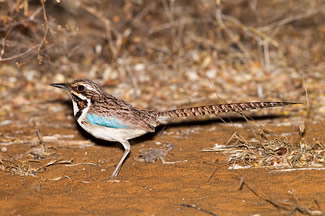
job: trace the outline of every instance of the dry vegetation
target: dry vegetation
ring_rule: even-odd
[[[141,98],[140,106],[152,108],[166,106],[166,100],[169,107],[204,101],[216,98],[216,93],[224,100],[230,101],[259,100],[287,100],[305,102],[306,98],[303,86],[303,76],[306,81],[312,102],[322,94],[322,83],[316,82],[323,77],[322,73],[324,50],[324,5],[322,1],[232,1],[228,2],[216,1],[154,1],[135,0],[131,1],[70,1],[54,2],[17,0],[0,3],[2,12],[0,33],[3,39],[0,59],[7,67],[2,68],[2,85],[10,87],[9,77],[20,74],[22,81],[34,83],[36,79],[45,83],[83,77],[98,80],[105,85],[117,87],[112,91],[130,100]],[[324,101],[312,104],[312,111],[325,113]],[[295,71],[290,65],[296,65],[300,72]]]
[[[48,87],[50,82],[60,82],[80,78],[86,78],[96,80],[113,94],[143,108],[164,110],[182,106],[212,103],[250,101],[289,101],[302,102],[306,106],[296,106],[283,110],[282,115],[290,115],[290,124],[295,124],[293,130],[284,135],[277,135],[264,126],[245,117],[254,136],[249,138],[237,132],[226,142],[204,151],[222,151],[229,156],[228,161],[232,168],[324,168],[325,158],[325,143],[321,132],[311,137],[306,136],[309,125],[324,122],[325,108],[325,4],[323,0],[271,1],[243,0],[228,1],[214,0],[168,0],[154,1],[148,0],[60,1],[28,0],[0,1],[0,35],[2,39],[0,46],[0,126],[4,128],[0,133],[0,144],[5,145],[17,143],[37,144],[42,138],[34,136],[34,131],[29,131],[28,127],[39,128],[50,124],[43,119],[51,113],[57,113],[63,111],[53,103],[54,98],[59,98],[58,93]],[[17,158],[2,153],[0,160],[0,170],[24,176],[29,175],[33,176],[52,165],[71,163],[70,160],[51,160],[46,162],[38,159],[27,159],[21,156]],[[13,124],[19,128],[25,127],[24,132],[21,136],[4,127]],[[282,207],[287,211],[297,211],[312,215],[307,208],[300,211],[297,204],[295,209]],[[62,140],[55,139],[47,142],[74,142],[61,136]],[[272,126],[280,127],[287,123],[276,121]],[[183,204],[183,206],[203,211],[196,206]],[[263,115],[271,111],[261,111],[256,115]],[[89,144],[89,141],[81,141],[80,145]],[[58,127],[71,127],[61,123]],[[314,211],[315,215],[323,213]],[[53,115],[49,120],[56,119]],[[166,149],[163,156],[167,155]]]

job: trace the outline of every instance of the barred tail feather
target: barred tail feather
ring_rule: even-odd
[[[184,108],[173,110],[162,112],[157,112],[156,114],[158,118],[159,121],[164,121],[173,118],[183,117],[196,116],[211,114],[223,113],[234,112],[240,112],[248,110],[260,109],[278,107],[283,107],[288,105],[299,104],[301,103],[283,102],[245,102],[243,103],[237,103],[223,104],[211,105],[195,107],[188,108]]]

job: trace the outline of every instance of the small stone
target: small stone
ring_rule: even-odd
[[[208,70],[206,73],[207,77],[210,79],[214,79],[215,78],[217,74],[217,70],[215,68]]]
[[[55,75],[54,80],[56,82],[64,82],[65,80],[65,76],[63,74],[59,73]]]
[[[14,106],[20,106],[26,104],[27,104],[30,102],[22,96],[18,96],[14,98],[13,97],[12,101],[11,101]]]
[[[0,121],[0,126],[5,126],[10,124],[13,122],[10,120],[5,120],[1,122]],[[0,113],[0,115],[1,115],[1,114]]]
[[[7,148],[5,147],[1,147],[1,152],[5,153],[6,151],[7,153]]]
[[[139,63],[135,65],[134,69],[137,71],[141,71],[145,70],[145,64],[144,64]]]

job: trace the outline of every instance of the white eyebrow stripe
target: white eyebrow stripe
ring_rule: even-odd
[[[85,84],[84,83],[85,88],[88,88],[86,89],[94,91],[98,93],[99,93],[97,89],[94,89],[91,85]]]

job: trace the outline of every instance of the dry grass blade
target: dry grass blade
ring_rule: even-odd
[[[6,169],[4,165],[2,160],[0,158],[0,169],[1,171],[5,171]]]
[[[82,165],[88,165],[97,166],[99,165],[95,163],[83,162],[84,163],[71,164],[67,164],[64,166],[69,167],[70,167]]]
[[[193,208],[197,210],[208,214],[213,216],[217,216],[218,215],[210,211],[203,209],[199,207],[196,207],[198,206],[191,204],[193,205],[189,204],[182,204],[184,203],[180,204],[181,206],[189,208]]]
[[[43,63],[42,62],[43,57],[40,54],[40,52],[42,48],[46,41],[47,36],[49,29],[48,21],[45,7],[45,0],[40,0],[42,7],[43,13],[43,17],[45,25],[45,31],[42,39],[38,47],[37,51],[39,63]]]
[[[216,15],[216,19],[221,28],[222,28],[229,37],[232,42],[237,44],[237,45],[243,54],[249,58],[247,59],[251,59],[252,58],[245,46],[241,43],[233,33],[233,32],[228,29],[227,25],[223,22],[224,19],[222,11],[221,4],[219,4],[217,3]]]
[[[325,152],[324,145],[320,142],[316,140],[314,143],[307,143],[306,141],[302,141],[298,144],[291,143],[287,138],[274,138],[255,143],[257,142],[247,142],[242,136],[235,132],[228,141],[226,145],[219,145],[217,144],[211,148],[204,149],[201,151],[211,151],[224,152],[229,155],[228,160],[227,160],[233,169],[242,168],[264,168],[283,169],[306,168],[320,168],[325,166]],[[234,145],[229,145],[230,143],[234,143]]]
[[[126,30],[123,34],[116,30],[112,24],[112,22],[96,9],[89,6],[88,6],[82,2],[80,4],[81,9],[82,8],[89,13],[94,16],[103,23],[106,31],[106,36],[109,43],[109,47],[115,59],[117,58],[121,48],[122,44],[123,38],[128,36],[131,32]],[[115,42],[114,43],[113,36],[115,36],[117,38]]]
[[[25,51],[23,52],[10,57],[4,58],[1,57],[0,62],[3,61],[8,61],[17,59],[29,53],[35,49],[39,47],[39,45],[35,45],[35,46],[29,48]],[[3,40],[3,47],[4,45],[4,38]]]
[[[68,161],[62,160],[53,160],[47,163],[44,167],[46,167],[58,164],[71,164],[73,161],[73,159],[69,160],[66,160]]]
[[[11,160],[0,160],[0,170],[5,172],[9,172],[16,175],[25,176],[33,176],[35,177],[37,173],[40,173],[46,170],[46,168],[53,165],[62,164],[71,164],[73,160],[72,159],[67,161],[61,160],[53,160],[44,165],[43,165],[41,160],[18,160],[12,157],[11,156]],[[36,164],[41,164],[40,166],[34,165]]]
[[[292,215],[296,213],[297,212],[308,215],[325,215],[324,211],[317,210],[313,210],[304,206],[298,204],[298,200],[296,196],[293,194],[292,195],[294,202],[293,204],[279,202],[275,200],[269,198],[265,195],[256,191],[250,184],[245,181],[243,177],[240,180],[240,185],[239,190],[243,190],[244,185],[245,186],[255,195],[259,198],[269,203],[273,206],[278,209],[282,212],[287,215]]]

